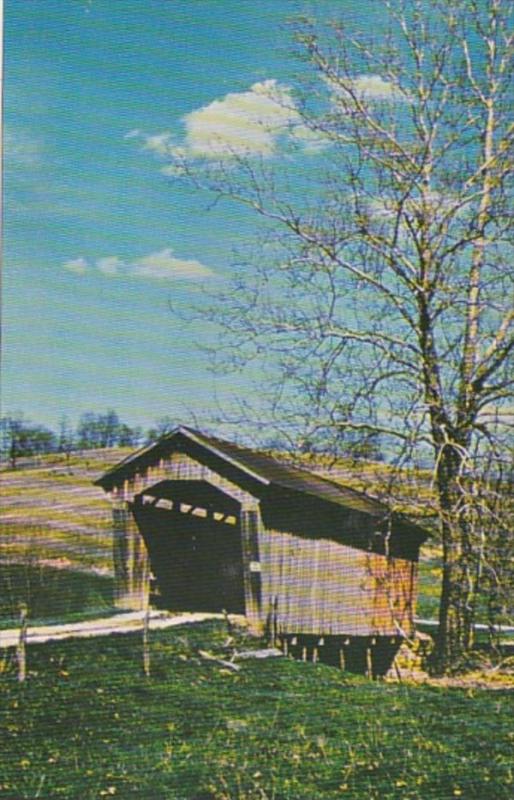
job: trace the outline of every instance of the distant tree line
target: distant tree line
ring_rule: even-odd
[[[139,426],[131,426],[121,420],[116,411],[110,409],[104,413],[84,412],[74,427],[67,416],[63,415],[56,430],[32,422],[20,413],[8,413],[0,418],[0,460],[14,468],[19,458],[35,457],[46,454],[59,453],[69,455],[74,452],[115,447],[139,447],[152,442],[174,429],[177,424],[173,418],[166,416],[159,419],[146,431]],[[359,436],[347,431],[338,452],[356,461],[383,461],[384,457],[381,447],[380,436],[373,432]],[[330,451],[328,444],[326,450],[323,442],[317,442],[317,446],[307,440],[299,445],[299,451],[325,453]],[[267,450],[288,450],[288,442],[278,438],[270,438],[264,445]]]
[[[20,413],[8,413],[0,418],[0,455],[2,460],[14,468],[19,458],[40,456],[45,454],[60,453],[69,455],[73,452],[95,449],[118,447],[138,447],[156,439],[173,429],[175,422],[169,417],[160,418],[146,433],[140,426],[131,426],[121,420],[118,414],[112,409],[104,413],[84,412],[74,428],[67,416],[62,416],[57,430],[32,422]]]

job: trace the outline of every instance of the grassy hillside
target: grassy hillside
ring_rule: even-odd
[[[126,455],[129,450],[90,451],[82,455],[73,455],[68,463],[64,456],[50,456],[42,459],[38,465],[2,471],[0,475],[2,502],[0,517],[0,558],[43,560],[56,566],[86,567],[107,573],[111,570],[111,512],[103,492],[91,484],[103,471]]]
[[[21,466],[15,470],[5,469],[0,473],[1,504],[0,521],[0,626],[9,627],[18,623],[20,602],[27,604],[31,623],[78,620],[112,612],[112,556],[110,507],[103,494],[92,482],[102,471],[127,454],[127,450],[90,451],[82,456],[74,455],[68,460],[63,456],[49,456]]]
[[[512,762],[514,693],[505,691],[490,692],[378,683],[348,676],[330,667],[280,659],[245,662],[237,673],[199,658],[199,648],[223,655],[228,632],[220,624],[208,623],[151,634],[152,672],[150,679],[141,675],[141,640],[136,634],[87,641],[70,641],[29,648],[29,676],[21,688],[15,680],[14,667],[7,663],[0,679],[1,712],[0,798],[60,798],[90,800],[107,797],[140,800],[428,800],[510,800],[514,794]],[[249,646],[238,635],[237,648]]]
[[[0,651],[0,800],[60,798],[82,800],[115,797],[125,800],[428,800],[509,800],[514,794],[512,762],[514,694],[498,672],[494,674],[501,689],[487,692],[468,682],[468,689],[368,681],[326,666],[283,659],[243,662],[239,673],[199,656],[202,649],[226,660],[234,650],[259,647],[261,643],[215,622],[150,633],[151,676],[142,676],[142,634],[118,635],[88,640],[70,640],[27,648],[28,674],[24,684],[17,683],[15,650]],[[98,615],[109,609],[111,582],[110,508],[91,480],[125,454],[111,451],[73,458],[69,465],[57,458],[1,474],[3,500],[0,533],[0,624],[12,624],[20,601],[29,601],[31,621]],[[421,614],[436,608],[438,585],[436,553],[422,563]]]

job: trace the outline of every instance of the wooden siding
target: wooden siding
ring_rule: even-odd
[[[259,546],[262,573],[262,614],[264,618],[273,619],[278,633],[297,633],[321,635],[376,636],[398,636],[401,632],[409,634],[412,628],[415,564],[406,560],[370,553],[325,539],[304,539],[298,536],[277,530],[261,531]]]
[[[245,611],[251,631],[256,634],[262,634],[265,621],[262,611],[262,583],[261,566],[259,550],[259,541],[263,538],[264,532],[259,508],[241,511],[240,529],[242,544],[244,585],[245,597]],[[256,566],[259,571],[253,571]]]
[[[148,605],[149,591],[149,564],[146,546],[133,516],[127,503],[119,503],[113,507],[113,561],[115,577],[114,588],[114,605],[118,608],[126,610],[143,610]]]
[[[162,480],[205,480],[248,508],[256,508],[258,503],[255,497],[208,467],[184,453],[174,452],[166,459],[162,459],[156,466],[150,466],[144,471],[136,475],[134,479],[125,481],[122,485],[113,488],[111,494],[114,501],[118,499],[133,501],[135,494],[139,494]]]
[[[149,567],[146,545],[129,508],[136,496],[163,480],[203,480],[207,481],[241,504],[246,509],[258,509],[258,502],[254,497],[209,468],[195,460],[186,454],[175,452],[167,459],[161,460],[158,465],[148,467],[144,472],[136,474],[133,479],[124,481],[120,486],[114,487],[111,493],[113,520],[113,556],[115,579],[114,603],[117,608],[137,610],[142,609],[147,605],[149,596]],[[251,580],[250,574],[245,569],[245,587],[248,594]]]

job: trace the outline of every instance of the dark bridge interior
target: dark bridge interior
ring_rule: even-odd
[[[240,507],[238,502],[207,482],[196,480],[161,481],[137,496],[131,509],[147,546],[152,571],[156,581],[160,607],[176,610],[245,613],[242,551],[239,518]]]

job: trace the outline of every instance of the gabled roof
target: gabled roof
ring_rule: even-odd
[[[106,472],[95,484],[109,490],[165,457],[176,449],[181,449],[189,443],[204,451],[206,455],[219,459],[239,473],[244,481],[255,486],[256,494],[261,494],[265,487],[277,487],[283,490],[297,492],[381,519],[389,515],[389,508],[379,501],[351,488],[339,484],[308,471],[279,462],[269,454],[250,449],[200,432],[192,428],[181,426],[162,437],[154,443],[135,452]],[[426,532],[418,530],[426,539]]]

